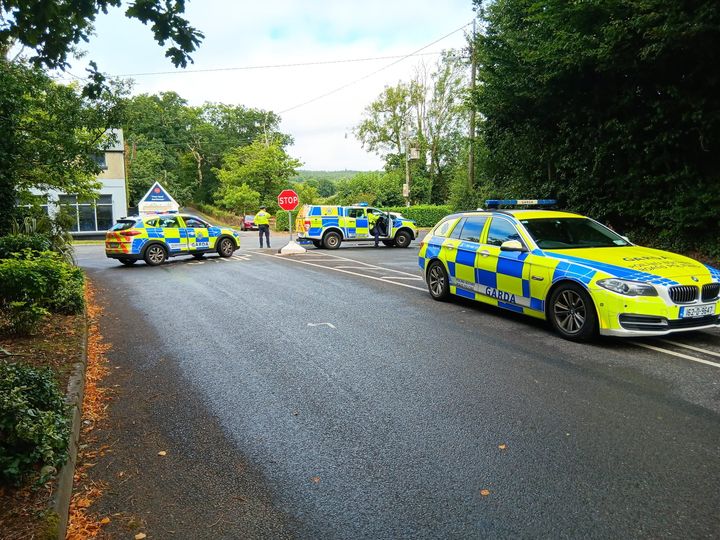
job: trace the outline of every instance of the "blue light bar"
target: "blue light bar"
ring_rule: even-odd
[[[358,202],[360,203],[356,203],[355,206],[366,207],[367,207],[370,205],[366,202]]]
[[[501,200],[486,200],[485,203],[486,207],[491,208],[496,208],[500,206],[519,206],[523,205],[544,206],[551,206],[557,204],[557,200],[551,199],[526,199],[528,200],[518,199],[513,200],[507,199],[503,199]]]

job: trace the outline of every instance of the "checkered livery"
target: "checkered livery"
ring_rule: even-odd
[[[489,304],[542,319],[546,319],[546,305],[555,285],[569,281],[582,285],[590,295],[597,313],[600,333],[615,335],[658,335],[658,332],[630,331],[620,323],[621,315],[647,316],[668,321],[668,327],[683,316],[683,306],[673,302],[669,290],[676,285],[694,286],[701,290],[704,284],[720,282],[720,271],[677,254],[636,246],[544,250],[539,248],[520,220],[553,217],[582,217],[561,212],[534,210],[509,213],[477,212],[454,215],[441,221],[422,241],[418,261],[425,274],[431,260],[441,261],[447,273],[451,294]],[[511,220],[527,251],[502,251],[499,246],[487,243],[492,219]],[[655,296],[628,296],[613,292],[599,285],[597,281],[611,278],[652,284],[659,293]],[[487,219],[478,242],[463,241],[453,231],[462,217],[479,216]],[[712,315],[720,315],[720,310],[716,302],[708,318],[712,326]]]
[[[299,240],[321,240],[326,231],[335,230],[341,233],[343,240],[356,240],[372,238],[366,207],[352,206],[348,207],[338,206],[306,205],[300,211],[296,220],[296,228]],[[401,219],[393,219],[391,236],[397,231],[403,228],[409,230],[413,239],[417,237],[417,228],[413,220]]]
[[[228,236],[234,240],[236,247],[240,244],[239,233],[233,229],[214,226],[204,227],[188,227],[187,224],[202,222],[197,218],[188,215],[169,214],[155,216],[128,218],[120,221],[127,224],[134,219],[134,223],[121,229],[114,228],[106,233],[105,248],[107,257],[119,259],[139,259],[143,257],[145,246],[150,242],[157,242],[166,247],[169,256],[212,251],[216,250],[217,240],[222,236]],[[172,224],[172,226],[162,226],[162,224]]]

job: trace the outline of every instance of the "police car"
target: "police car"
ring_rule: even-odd
[[[142,259],[150,266],[160,265],[169,257],[181,255],[192,255],[196,258],[202,258],[206,253],[216,252],[222,257],[230,257],[240,246],[239,233],[233,229],[214,226],[195,216],[175,213],[167,213],[141,217],[130,217],[121,219],[106,233],[105,246],[106,257],[119,260],[123,265],[131,265]]]
[[[417,236],[418,230],[414,221],[406,218],[399,214],[385,211],[371,207],[366,202],[348,206],[324,205],[303,205],[296,219],[296,228],[299,242],[311,242],[316,248],[338,249],[343,241],[366,241],[374,238],[371,229],[369,216],[372,214],[382,221],[385,228],[380,236],[381,242],[388,247],[392,246],[407,248]]]
[[[538,209],[495,210],[455,213],[442,219],[421,242],[419,260],[431,297],[441,301],[452,295],[468,298],[541,319],[547,319],[562,337],[572,340],[588,340],[596,334],[616,336],[657,336],[676,332],[717,327],[720,323],[718,300],[720,292],[720,271],[689,258],[665,251],[637,246],[608,228],[587,217],[571,213]],[[524,204],[553,204],[552,200],[538,201],[495,200],[486,202],[487,207]]]

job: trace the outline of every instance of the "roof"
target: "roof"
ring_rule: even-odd
[[[510,210],[506,212],[511,214],[519,220],[526,219],[556,218],[578,218],[583,216],[576,214],[567,212],[551,210],[544,210],[530,209],[528,210]]]

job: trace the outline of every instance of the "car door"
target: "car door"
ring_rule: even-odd
[[[525,264],[529,254],[525,241],[512,221],[504,216],[493,216],[487,229],[486,237],[483,242],[478,253],[477,266],[481,279],[481,294],[498,306],[515,311],[522,312],[531,305],[530,282],[530,264]],[[523,250],[505,250],[501,248],[502,244],[511,240],[518,241],[523,246]]]
[[[345,226],[343,232],[346,239],[355,239],[359,237],[364,237],[359,234],[358,228],[364,223],[367,228],[367,219],[364,208],[350,207],[345,209]]]
[[[210,249],[210,240],[208,228],[208,225],[200,219],[190,216],[183,217],[187,239],[188,251],[205,251]]]
[[[380,239],[389,239],[393,238],[393,229],[392,218],[389,212],[386,212],[376,208],[368,208],[368,213],[372,213],[378,217],[378,222],[381,226]],[[371,233],[370,236],[374,236]]]
[[[169,250],[170,254],[182,253],[188,251],[187,235],[185,231],[184,223],[181,221],[179,216],[160,216],[160,225],[163,238]]]
[[[479,299],[476,295],[478,288],[476,265],[477,255],[480,246],[480,242],[487,220],[487,216],[477,215],[465,218],[458,223],[450,234],[448,239],[443,243],[443,247],[448,253],[448,257],[455,250],[455,256],[452,265],[448,260],[448,270],[451,277],[450,282],[456,286],[454,294],[472,299]]]

